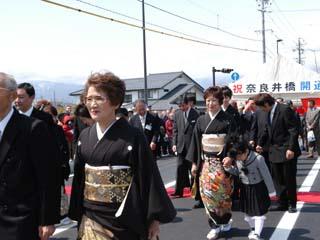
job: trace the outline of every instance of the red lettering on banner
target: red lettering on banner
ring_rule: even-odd
[[[233,87],[233,92],[236,93],[243,93],[242,90],[242,84],[234,84]]]

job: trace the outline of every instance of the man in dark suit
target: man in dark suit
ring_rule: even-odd
[[[191,172],[191,163],[185,159],[187,152],[191,142],[193,130],[196,123],[198,116],[199,118],[199,113],[188,105],[188,100],[186,96],[184,99],[179,102],[179,110],[176,111],[174,116],[173,135],[173,146],[172,148],[173,152],[177,152],[178,156],[177,172],[176,179],[176,186],[174,196],[181,197],[183,196],[184,187],[188,187],[192,186],[190,182],[189,175]]]
[[[141,98],[134,103],[136,113],[129,121],[131,125],[141,130],[144,134],[151,149],[153,154],[154,160],[156,160],[157,151],[156,150],[156,144],[159,136],[160,126],[158,119],[153,115],[151,113],[147,111],[147,107],[145,102]]]
[[[59,145],[59,139],[57,138],[56,129],[55,123],[51,115],[43,111],[41,111],[33,107],[33,102],[35,98],[35,90],[33,86],[29,83],[24,82],[17,85],[17,97],[15,101],[15,105],[19,112],[21,114],[25,115],[29,117],[43,121],[46,125],[49,131],[49,137],[50,143],[53,148],[54,159],[56,160],[56,167],[50,171],[55,171],[55,173],[59,182],[56,185],[56,190],[59,197],[61,194],[60,182],[62,171],[68,174],[68,167],[70,166],[65,166],[65,161],[61,161],[61,155]],[[56,207],[58,209],[60,209],[60,197],[57,198]],[[67,178],[67,176],[64,177]]]
[[[49,133],[47,127],[43,122],[21,115],[11,106],[16,97],[16,91],[17,85],[15,80],[9,75],[4,73],[0,73],[0,183],[0,239],[7,239],[24,240],[26,239],[35,240],[39,239],[46,240],[55,232],[54,224],[59,223],[59,209],[56,208],[57,196],[55,191],[57,182],[55,171],[51,170],[55,168],[55,160],[53,157],[53,148],[49,140]]]
[[[258,108],[253,115],[253,116],[249,137],[249,145],[255,150],[256,147],[258,143],[258,139],[261,139],[265,132],[265,129],[268,123],[268,113]],[[262,143],[260,143],[263,150],[259,152],[265,159],[265,163],[266,163],[270,172],[271,172],[271,165],[269,159],[269,140],[268,142],[267,140]]]
[[[260,107],[263,111],[268,112],[268,123],[265,128],[264,134],[258,140],[258,144],[256,149],[259,153],[263,151],[262,145],[267,141],[269,141],[269,159],[271,163],[272,174],[277,191],[277,194],[279,198],[278,205],[270,210],[287,210],[291,213],[296,212],[296,204],[297,200],[296,185],[297,157],[301,154],[298,142],[298,123],[293,111],[289,106],[276,102],[272,96],[266,93],[259,93],[255,98],[256,105]]]

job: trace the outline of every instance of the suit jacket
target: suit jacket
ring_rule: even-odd
[[[253,141],[257,144],[259,139],[262,139],[263,136],[267,127],[268,121],[268,113],[261,110],[262,109],[257,109],[253,116],[250,132],[249,141]],[[263,138],[263,143],[260,143],[264,150],[264,151],[268,151],[268,147],[269,143],[267,137],[268,139],[268,135],[265,136],[266,139],[264,139]]]
[[[288,149],[295,153],[295,158],[297,158],[301,153],[298,142],[298,122],[294,112],[289,106],[282,104],[277,104],[275,109],[273,118],[271,124],[269,120],[263,135],[259,141],[259,145],[268,139],[270,144],[269,149],[269,157],[271,162],[283,162],[287,161],[285,154]]]
[[[1,239],[12,240],[38,239],[38,225],[51,225],[59,222],[59,212],[56,206],[57,199],[56,190],[57,176],[53,170],[56,165],[53,156],[53,148],[48,140],[49,136],[48,130],[44,123],[30,118],[20,114],[15,110],[4,131],[0,144],[0,229],[0,233]]]
[[[317,132],[319,132],[319,128],[320,110],[318,109],[312,110],[308,109],[305,119],[307,124],[307,127]]]
[[[239,133],[242,134],[247,141],[250,141],[251,135],[251,127],[255,117],[255,114],[252,112],[246,112],[240,115],[241,132]]]
[[[67,159],[65,158],[66,150],[64,146],[61,145],[65,144],[63,137],[65,137],[64,131],[61,137],[61,132],[59,128],[53,119],[51,115],[43,111],[33,108],[33,110],[30,117],[43,121],[46,125],[49,131],[50,136],[49,137],[50,140],[54,150],[53,155],[55,159],[56,166],[54,168],[56,172],[58,182],[56,185],[56,189],[58,196],[56,200],[56,207],[58,211],[60,211],[61,185],[64,186],[64,179],[67,179],[67,175],[69,176],[70,172],[69,159],[69,155]],[[67,153],[69,154],[69,148]]]
[[[153,115],[148,112],[147,111],[145,123],[145,127],[143,129],[139,116],[139,114],[134,115],[129,121],[132,126],[137,128],[141,130],[144,134],[147,140],[148,144],[149,144],[152,142],[157,143],[158,138],[160,129],[160,124],[158,119]]]
[[[184,112],[180,110],[176,111],[174,116],[173,135],[173,145],[177,145],[177,152],[180,154],[184,151],[186,155],[188,149],[190,145],[194,127],[199,116],[199,114],[195,109],[191,108],[186,122],[185,121]]]
[[[228,115],[232,117],[235,122],[238,123],[237,125],[237,126],[238,131],[241,131],[241,124],[239,124],[241,122],[240,119],[240,115],[238,111],[233,107],[230,104],[225,111]]]

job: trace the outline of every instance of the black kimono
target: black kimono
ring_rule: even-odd
[[[165,189],[158,169],[155,162],[153,161],[150,149],[143,134],[137,129],[129,125],[127,121],[121,118],[113,124],[99,142],[97,135],[96,124],[84,130],[80,135],[78,145],[75,162],[75,166],[69,214],[71,218],[80,223],[83,216],[84,215],[108,229],[115,235],[115,239],[147,239],[148,224],[153,220],[157,220],[164,223],[172,221],[176,214],[176,212],[169,198]],[[115,215],[120,206],[120,203],[108,203],[91,201],[84,199],[85,178],[85,164],[95,167],[102,166],[130,166],[132,170],[132,179],[121,216],[116,217]]]
[[[225,112],[221,110],[212,122],[209,114],[207,113],[199,117],[196,124],[191,141],[191,142],[186,159],[196,164],[199,171],[201,170],[202,156],[201,136],[206,132],[208,134],[228,134],[225,140],[226,146],[232,143],[237,137],[238,133],[236,123],[230,115]],[[219,155],[222,158],[228,155],[227,148],[225,148],[223,153]]]
[[[229,173],[224,170],[223,166],[222,159],[227,156],[228,145],[232,142],[236,127],[234,121],[227,113],[220,111],[212,121],[209,114],[199,117],[195,127],[189,150],[186,159],[196,164],[198,169],[200,192],[202,200],[209,218],[209,222],[211,227],[227,224],[231,217],[231,198],[233,182],[232,177]]]

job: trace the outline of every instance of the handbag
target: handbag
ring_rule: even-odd
[[[314,132],[313,130],[309,130],[307,133],[307,138],[308,142],[312,142],[316,141],[315,137]]]
[[[196,181],[194,181],[191,189],[191,197],[194,198],[196,197],[197,191],[197,186]]]

